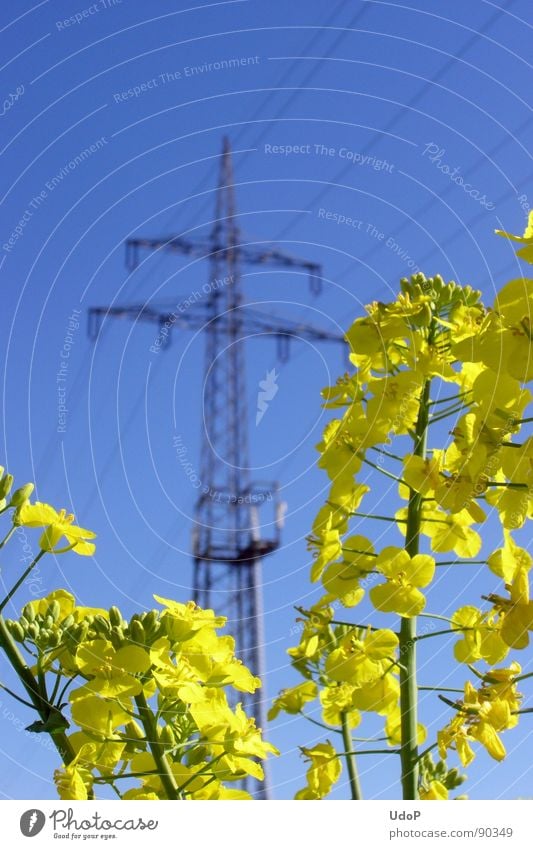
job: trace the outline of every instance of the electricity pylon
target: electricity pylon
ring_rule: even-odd
[[[243,301],[241,286],[241,268],[246,265],[259,265],[277,269],[296,269],[308,274],[311,291],[316,294],[321,290],[321,268],[319,264],[292,256],[280,250],[243,241],[238,229],[230,143],[225,137],[221,158],[214,224],[207,239],[193,239],[177,236],[129,239],[126,244],[126,263],[131,270],[138,266],[139,250],[163,251],[207,259],[210,267],[206,296],[182,312],[175,312],[146,303],[91,308],[89,312],[89,333],[95,340],[105,319],[116,318],[153,322],[160,326],[160,347],[168,346],[173,328],[185,328],[204,331],[206,339],[203,397],[203,424],[201,466],[202,495],[196,503],[192,547],[194,566],[194,599],[202,608],[215,608],[218,614],[227,616],[229,629],[235,638],[239,658],[264,681],[264,651],[261,566],[262,558],[279,548],[283,509],[278,499],[278,485],[273,482],[255,482],[250,479],[247,430],[248,406],[245,377],[245,354],[244,337],[272,335],[278,340],[278,358],[286,361],[291,338],[321,342],[340,342],[343,336],[310,325],[273,317],[248,308]],[[265,728],[264,699],[240,693],[245,710],[255,718],[258,727]],[[262,534],[258,508],[270,504],[273,520],[268,525],[274,529],[269,535]],[[269,789],[267,781],[253,786],[255,798],[269,798]]]

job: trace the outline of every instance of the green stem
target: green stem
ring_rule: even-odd
[[[431,417],[430,424],[433,424],[445,420],[451,416],[459,413],[465,409],[465,405],[460,405],[453,408],[449,408],[438,415]]]
[[[164,749],[158,739],[157,728],[154,715],[147,702],[144,692],[142,692],[134,697],[143,724],[150,749],[158,770],[160,779],[168,799],[171,800],[176,800],[180,798],[180,794],[173,774],[165,754]]]
[[[397,519],[394,517],[390,517],[373,514],[369,514],[357,512],[353,512],[349,514],[352,516],[371,519],[382,521],[389,523],[397,523],[395,522],[405,524],[407,520]],[[334,504],[330,506],[335,506]]]
[[[379,448],[375,446],[370,446],[370,450],[371,450],[380,454],[388,457],[391,459],[397,460],[403,464],[404,458],[400,456],[387,451],[385,449]]]
[[[465,392],[446,397],[442,399],[437,399],[433,401],[428,401],[428,408],[439,404],[450,402],[448,401],[458,400],[465,397],[469,391]]]
[[[363,463],[369,466],[378,471],[387,477],[399,483],[406,485],[406,482],[401,478],[395,475],[387,470],[365,458],[362,458]]]
[[[333,728],[311,717],[300,709],[299,714],[308,721],[315,725],[324,729],[330,732],[338,733],[342,733],[342,731],[336,728]]]
[[[415,637],[416,642],[420,642],[418,641],[432,637],[444,635],[457,635],[465,631],[477,630],[475,628],[469,627],[458,627],[454,629],[449,629],[425,633]]]
[[[452,560],[448,561],[437,561],[435,565],[437,566],[460,565],[483,565],[487,564],[487,560]]]
[[[4,651],[11,665],[26,691],[33,706],[43,722],[47,721],[52,707],[42,695],[38,683],[13,639],[7,628],[4,617],[0,614],[0,646]],[[67,736],[64,731],[57,730],[49,732],[53,742],[61,757],[64,764],[67,765],[75,759],[75,753]]]
[[[355,755],[352,750],[353,744],[349,727],[346,713],[342,713],[341,717],[343,741],[345,749],[346,750],[344,756],[346,761],[349,778],[351,794],[352,800],[362,800],[362,794],[358,772],[357,768]]]
[[[533,677],[533,672],[529,672],[521,675],[513,679],[513,682],[516,683],[527,679]]]
[[[352,755],[356,756],[363,755],[391,754],[401,754],[401,749],[374,749],[372,750],[359,750],[356,752],[352,750],[348,750],[344,752],[337,753],[337,756],[341,756]]]
[[[128,779],[141,777],[145,777],[148,775],[158,775],[157,770],[148,770],[136,772],[115,774],[108,776],[98,776],[93,779],[95,783],[109,783],[122,778]]]
[[[399,653],[405,668],[400,668],[401,747],[400,748],[403,800],[419,800],[418,784],[419,780],[418,751],[417,737],[418,733],[417,703],[418,699],[416,656],[416,617],[402,617],[400,630]],[[411,558],[416,556],[419,551],[422,501],[420,494],[411,488],[408,505],[405,538],[405,549]],[[422,458],[426,458],[429,407],[431,380],[426,380],[423,388],[414,435],[414,455]],[[433,334],[430,327],[429,338]]]
[[[36,709],[35,708],[34,704],[29,702],[18,695],[4,684],[0,682],[0,689],[4,690],[7,693],[13,698],[22,704],[32,709]]]
[[[429,746],[419,754],[418,759],[419,761],[427,754],[438,746],[438,745],[437,741]]]
[[[9,531],[2,541],[0,543],[0,549],[3,548],[16,531],[17,527],[18,526],[13,526]]]
[[[351,628],[363,629],[368,630],[375,631],[379,630],[379,628],[366,624],[349,623],[349,622],[338,620],[330,620],[329,624],[334,625],[347,626]]]
[[[225,753],[222,753],[214,758],[208,763],[203,767],[187,779],[183,784],[179,786],[178,791],[179,794],[182,794],[186,788],[196,780],[199,776],[212,774],[208,771],[223,757],[224,757]],[[217,778],[214,774],[212,778]],[[205,786],[211,782],[207,782]]]
[[[509,481],[501,482],[492,481],[487,483],[487,486],[492,487],[502,487],[514,489],[529,489],[529,485],[526,483],[517,483]]]
[[[445,621],[451,624],[454,624],[452,619],[449,618],[438,614],[431,614],[421,613],[420,612],[419,617],[434,619]]]
[[[343,546],[342,548],[343,552],[346,552],[360,554],[365,556],[376,557],[380,556],[376,553],[368,551],[356,549],[348,548],[350,547]]]
[[[0,604],[0,611],[2,611],[31,572],[40,559],[43,557],[46,552],[42,549],[21,576]]]
[[[445,687],[419,686],[419,691],[429,691],[446,692],[450,692],[463,694],[464,690],[456,688]]]

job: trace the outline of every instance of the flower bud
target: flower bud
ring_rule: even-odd
[[[22,611],[23,616],[27,621],[28,623],[35,620],[35,612],[34,608],[32,604],[29,603],[25,605]]]
[[[12,494],[10,502],[10,507],[20,507],[28,500],[32,493],[34,489],[34,483],[28,483],[18,489]]]
[[[113,625],[111,629],[110,638],[113,645],[117,650],[123,646],[124,642],[124,634],[121,627]]]
[[[118,626],[122,626],[122,616],[120,611],[118,607],[112,606],[109,610],[109,620],[111,625]]]
[[[137,620],[133,620],[130,624],[130,635],[132,640],[137,644],[141,645],[145,645],[146,639],[146,635],[145,630],[142,623]]]
[[[4,499],[9,493],[11,489],[14,480],[13,476],[9,474],[5,474],[0,481],[0,499]]]
[[[163,727],[158,729],[158,735],[160,743],[166,748],[173,748],[175,745],[175,737],[172,729],[168,724]]]
[[[34,640],[39,636],[40,630],[39,626],[36,621],[29,623],[27,630],[28,635]]]
[[[151,640],[158,628],[159,621],[158,623],[159,612],[156,610],[150,610],[146,615],[143,620],[143,626],[148,640]]]
[[[94,618],[93,626],[97,633],[101,634],[105,636],[109,635],[111,630],[111,626],[109,620],[102,615],[97,613]]]
[[[17,642],[23,642],[25,638],[25,632],[21,624],[17,621],[8,620],[6,624],[11,635]]]
[[[86,638],[89,631],[89,624],[85,621],[80,624],[76,637],[76,638],[79,643],[83,642]]]

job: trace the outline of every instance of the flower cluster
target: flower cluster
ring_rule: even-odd
[[[526,648],[533,628],[533,605],[529,593],[530,556],[514,536],[533,514],[533,439],[522,432],[533,397],[527,385],[533,378],[532,330],[533,281],[521,278],[504,285],[489,308],[481,304],[479,291],[420,274],[401,282],[401,292],[393,303],[374,302],[346,333],[353,370],[323,392],[326,408],[335,411],[318,446],[319,464],[331,481],[326,503],[320,508],[308,540],[313,557],[310,580],[321,583],[324,594],[305,616],[300,645],[289,650],[293,665],[307,682],[281,694],[271,711],[312,715],[313,699],[321,702],[323,726],[342,733],[343,751],[336,751],[329,741],[301,750],[311,761],[307,787],[296,798],[322,798],[340,775],[340,762],[346,758],[353,799],[361,798],[356,771],[356,755],[380,753],[355,746],[351,731],[368,711],[384,716],[383,736],[400,758],[404,798],[445,798],[460,782],[446,761],[452,749],[464,767],[472,761],[476,742],[498,761],[506,755],[500,733],[517,724],[520,700],[516,688],[520,669],[514,660],[507,669],[493,668],[513,650]],[[467,681],[462,701],[442,699],[455,713],[429,749],[437,747],[441,760],[436,765],[417,749],[427,733],[417,718],[416,643],[427,636],[459,636],[454,646],[455,660],[470,667],[484,682],[479,690]],[[438,597],[432,588],[438,579],[455,576],[471,562],[484,565],[491,580],[486,593],[454,611],[432,610]],[[354,622],[336,620],[338,607],[369,609],[396,617],[390,628],[370,626],[365,612]],[[360,533],[361,523],[385,522],[387,537],[399,530],[402,542],[378,546]],[[393,500],[374,495],[371,484],[385,477],[397,495],[397,505],[384,511],[379,505]],[[446,629],[417,635],[416,620],[420,616],[447,621]],[[489,520],[495,518],[500,547],[486,555],[482,549]],[[526,229],[519,255],[532,262],[533,218]],[[439,682],[427,689],[439,694]]]
[[[9,496],[14,479],[0,471],[1,513],[11,509],[12,526],[0,546],[4,546],[19,526],[42,529],[37,556],[0,605],[0,646],[15,670],[38,717],[28,728],[35,733],[49,733],[64,761],[53,777],[61,800],[94,798],[98,787],[109,785],[121,799],[247,799],[251,796],[242,788],[248,777],[261,781],[264,777],[261,761],[277,752],[243,710],[238,693],[253,694],[262,684],[236,656],[233,637],[219,633],[226,619],[191,602],[183,603],[154,596],[160,607],[125,619],[117,606],[108,609],[79,606],[71,593],[61,588],[26,604],[17,620],[4,619],[1,612],[36,563],[47,553],[61,554],[69,550],[84,556],[93,555],[95,534],[73,524],[74,517],[47,504],[29,502],[33,486],[27,485]],[[10,694],[29,704],[14,692]]]

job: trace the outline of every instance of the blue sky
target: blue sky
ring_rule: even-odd
[[[92,563],[72,556],[47,562],[41,573],[43,594],[60,582],[87,604],[119,604],[125,613],[148,606],[153,592],[186,600],[191,594],[190,532],[195,490],[177,460],[173,439],[179,433],[192,465],[199,466],[203,339],[177,330],[167,353],[150,353],[155,328],[126,322],[107,323],[96,347],[86,337],[86,310],[93,305],[130,302],[179,303],[208,280],[206,262],[154,255],[131,276],[125,269],[123,242],[132,235],[203,234],[211,227],[220,142],[226,133],[232,141],[240,227],[251,239],[275,241],[287,250],[324,265],[324,293],[314,299],[303,276],[248,269],[243,281],[246,298],[263,310],[336,330],[347,327],[366,302],[387,299],[414,267],[481,288],[489,303],[497,287],[520,272],[511,245],[493,236],[495,226],[520,231],[533,200],[531,97],[531,10],[528,0],[472,0],[468,3],[298,0],[292,3],[236,0],[191,6],[181,2],[43,2],[33,5],[23,1],[2,8],[2,227],[0,245],[3,305],[0,315],[2,379],[2,461],[21,481],[37,479],[40,498],[72,508],[82,524],[98,532],[98,550]],[[315,445],[328,415],[320,407],[320,390],[346,368],[340,350],[294,342],[290,362],[279,364],[274,341],[262,340],[246,346],[251,457],[256,476],[279,478],[288,510],[282,548],[264,563],[268,693],[298,680],[287,666],[286,649],[295,642],[293,605],[317,597],[308,582],[309,560],[305,539],[327,483],[315,466]],[[0,793],[11,798],[54,798],[50,775],[56,757],[21,731],[26,718],[2,696],[0,742],[8,767],[0,778]],[[498,768],[481,754],[474,763],[468,790],[471,798],[533,796],[533,777],[523,735],[528,734],[526,716],[520,730],[508,733],[509,760]],[[268,732],[284,753],[271,767],[276,798],[290,798],[304,781],[297,746],[319,740],[310,724],[280,719]],[[492,578],[472,571],[433,589],[432,609],[472,601]],[[395,797],[396,765],[375,758],[361,764],[363,787],[369,799]],[[427,640],[422,657],[424,684],[449,675],[451,644]],[[272,367],[279,371],[279,390],[258,427],[254,426],[258,384]],[[423,717],[439,721],[446,712],[431,699],[423,699]],[[7,582],[17,569],[16,545],[2,563]],[[58,386],[66,388],[66,414],[58,421]],[[68,333],[69,355],[62,385],[57,382]],[[390,504],[395,492],[380,484],[379,497]],[[335,795],[346,796],[345,780]],[[400,541],[393,528],[387,540]]]

